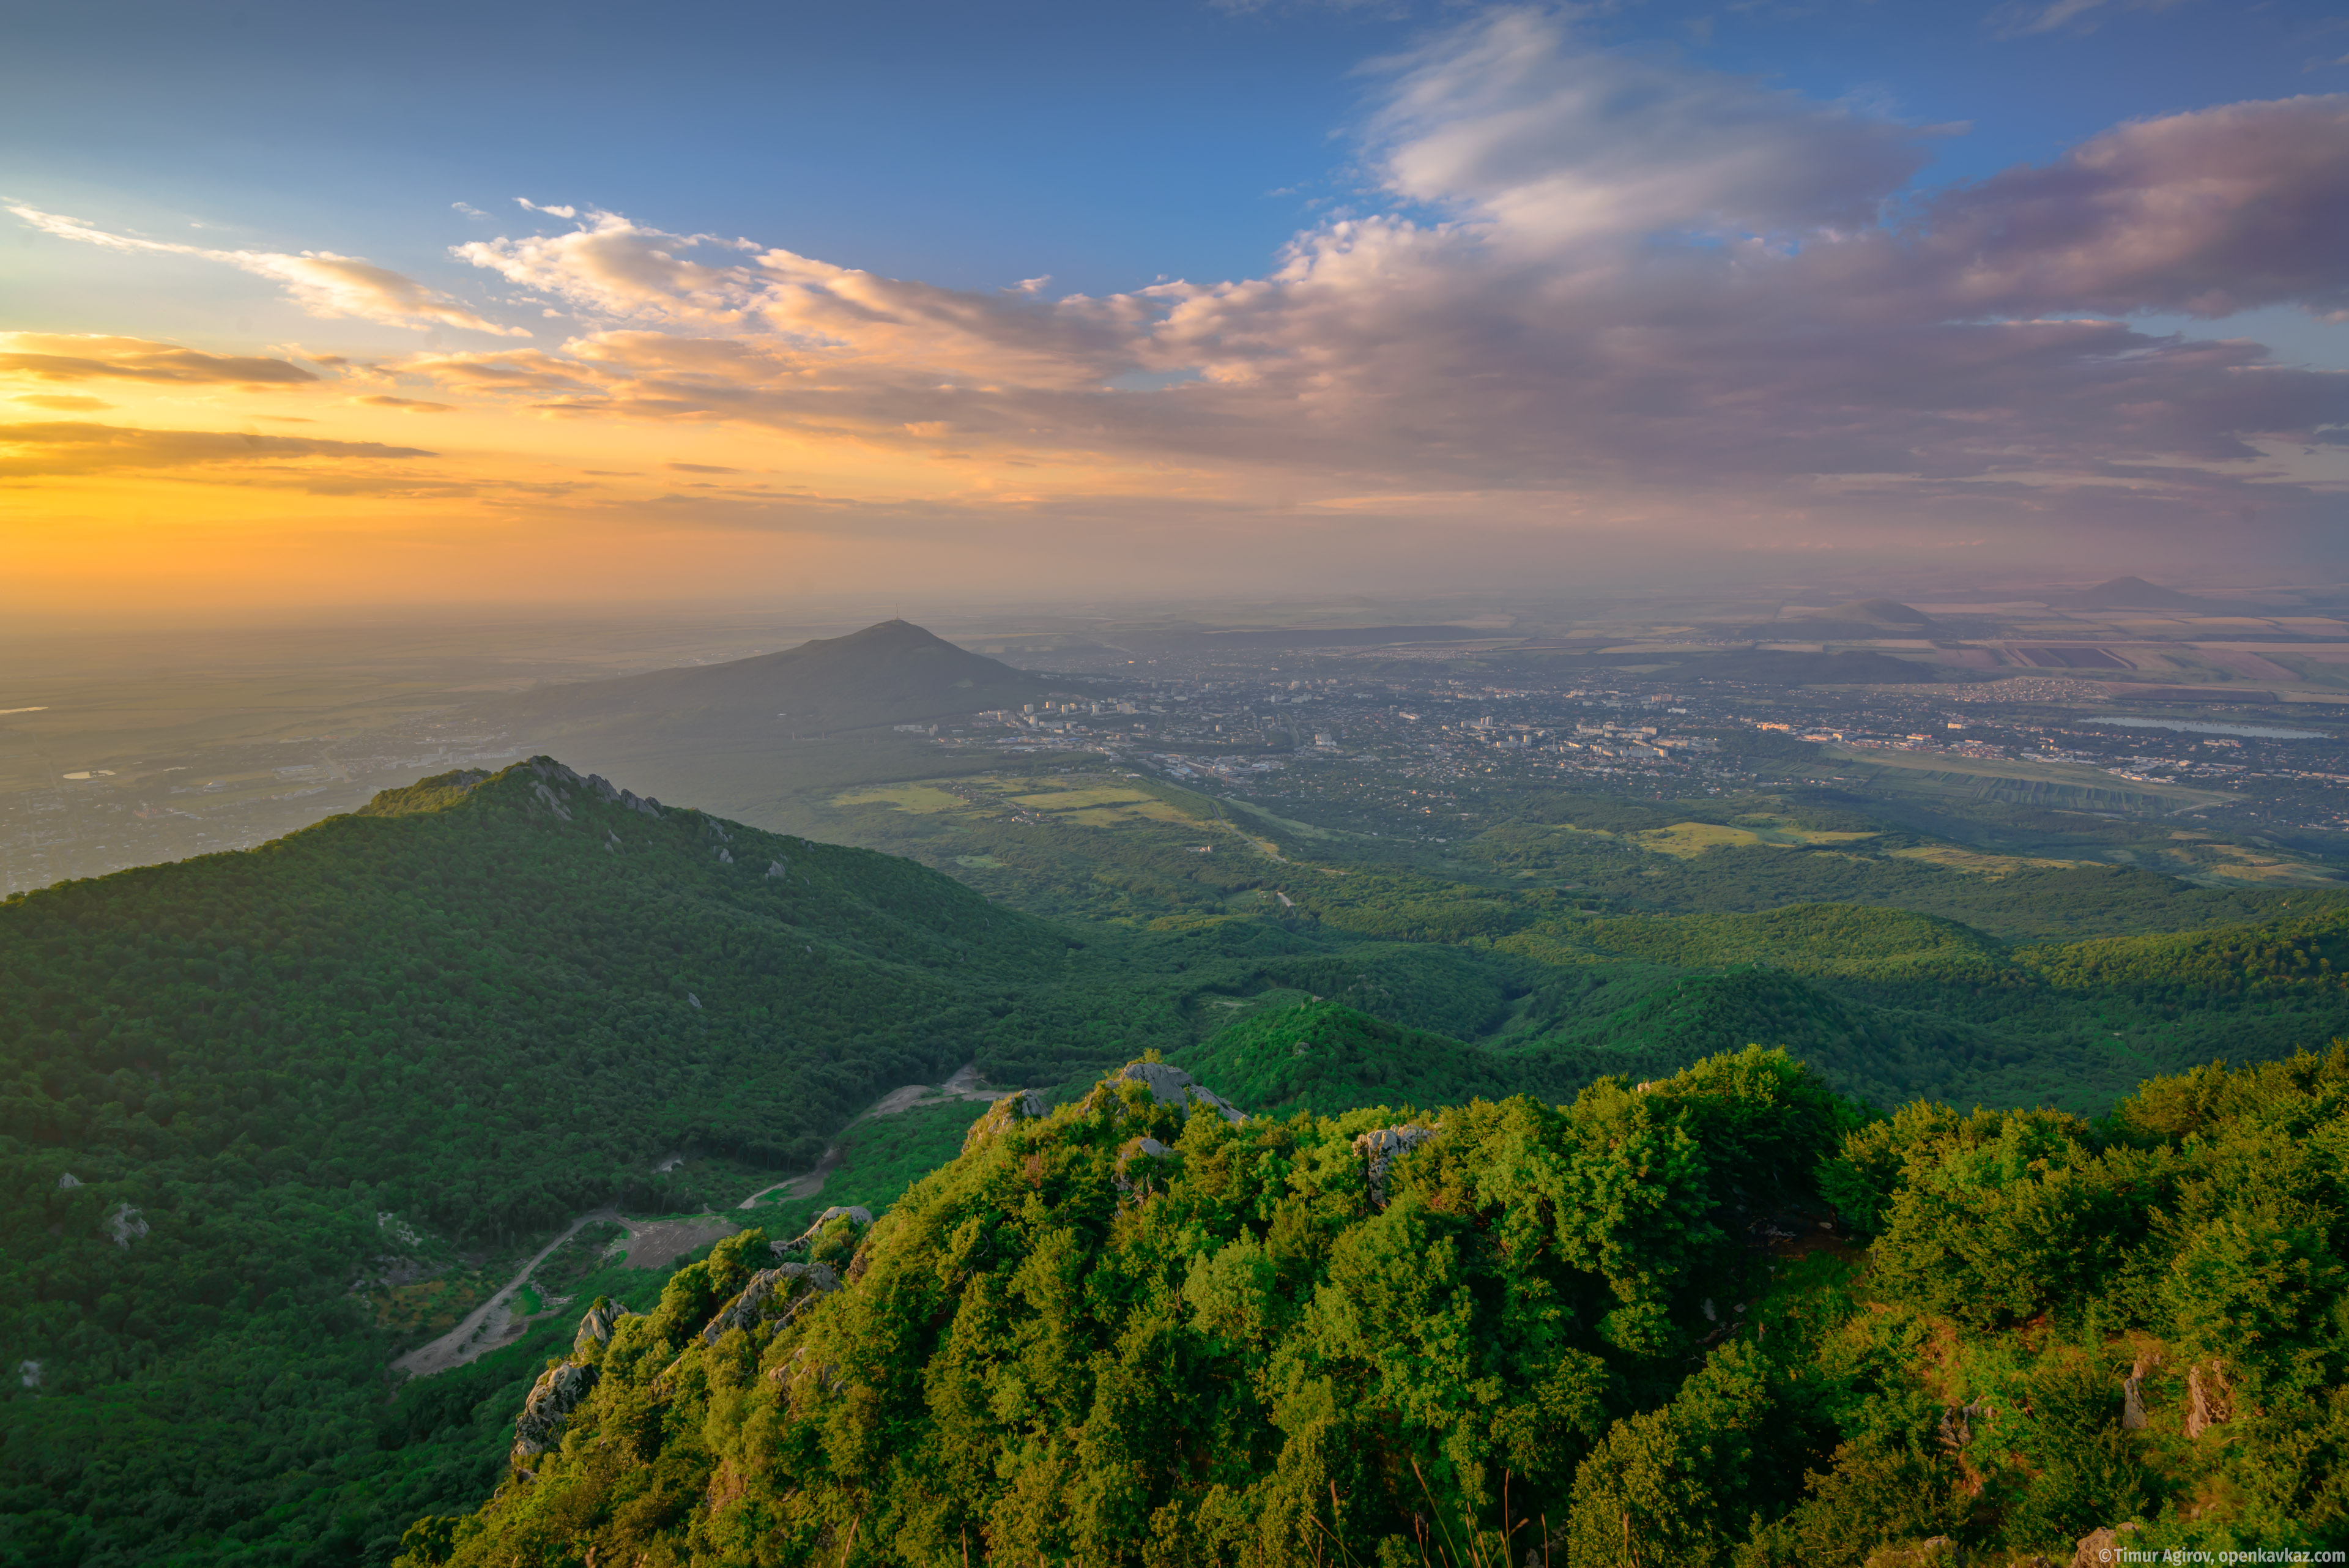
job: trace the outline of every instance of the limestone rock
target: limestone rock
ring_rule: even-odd
[[[729,849],[721,846],[716,850],[716,858],[719,863],[730,865],[733,863],[733,859]]]
[[[2185,1429],[2189,1438],[2198,1438],[2209,1427],[2224,1424],[2232,1418],[2232,1389],[2225,1376],[2222,1363],[2216,1357],[2206,1363],[2197,1361],[2189,1367],[2189,1404]]]
[[[1977,1419],[1987,1418],[1994,1414],[1992,1407],[1985,1404],[1971,1403],[1945,1407],[1939,1424],[1939,1440],[1943,1448],[1952,1452],[1961,1451],[1972,1441],[1971,1423]]]
[[[1409,1124],[1368,1131],[1357,1137],[1351,1144],[1356,1154],[1366,1161],[1366,1180],[1373,1206],[1383,1208],[1388,1200],[1386,1178],[1392,1162],[1437,1136],[1438,1127]]]
[[[85,1184],[69,1172],[59,1175],[57,1185],[61,1189],[78,1189]]]
[[[874,1223],[874,1218],[869,1210],[863,1206],[832,1206],[817,1217],[802,1235],[787,1245],[795,1246],[812,1241],[827,1224],[835,1220],[844,1218],[861,1226],[868,1227]]]
[[[106,1224],[109,1233],[118,1245],[127,1249],[132,1241],[149,1235],[150,1226],[140,1216],[140,1210],[125,1201],[107,1218]]]
[[[593,1388],[599,1376],[595,1366],[568,1361],[543,1373],[533,1386],[516,1421],[516,1440],[512,1456],[517,1460],[541,1454],[552,1447],[561,1424]]]
[[[996,1135],[1007,1130],[1023,1121],[1040,1118],[1048,1114],[1049,1107],[1043,1096],[1036,1090],[1024,1090],[999,1098],[973,1125],[966,1135],[963,1149],[968,1151]]]
[[[638,797],[630,791],[623,789],[619,792],[618,802],[624,808],[657,819],[662,815],[657,802],[648,797]]]
[[[2118,1562],[2122,1537],[2136,1533],[2140,1527],[2132,1521],[2102,1528],[2077,1541],[2071,1568],[2108,1568]]]
[[[787,860],[779,857],[771,861],[765,876],[770,879],[781,878],[787,879],[789,875]]]
[[[742,1292],[708,1324],[699,1335],[705,1345],[711,1344],[734,1328],[751,1329],[769,1322],[779,1331],[812,1303],[840,1288],[840,1281],[833,1269],[823,1263],[786,1262],[754,1274]]]
[[[2152,1369],[2160,1363],[2158,1354],[2138,1358],[2134,1364],[2130,1374],[2123,1381],[2124,1405],[2122,1426],[2126,1430],[2146,1430],[2150,1424],[2143,1396],[2143,1383]]]
[[[608,1302],[590,1309],[582,1318],[574,1345],[574,1355],[587,1355],[595,1348],[608,1343],[620,1319],[634,1314],[625,1303]]]
[[[1143,1084],[1159,1105],[1211,1110],[1235,1125],[1246,1121],[1246,1115],[1198,1083],[1186,1071],[1164,1063],[1136,1062],[1128,1064],[1094,1091],[1085,1103],[1088,1109],[1103,1110],[1119,1104],[1110,1086],[1123,1081]]]
[[[1128,1139],[1120,1148],[1114,1181],[1121,1191],[1130,1193],[1138,1186],[1146,1186],[1149,1179],[1143,1161],[1176,1158],[1174,1150],[1154,1137],[1143,1136]]]
[[[31,1391],[41,1388],[43,1374],[41,1361],[28,1359],[20,1362],[17,1368],[22,1386]]]
[[[548,806],[557,817],[565,822],[572,821],[571,814],[556,793],[543,780],[532,785],[533,794]]]

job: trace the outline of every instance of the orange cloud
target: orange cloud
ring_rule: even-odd
[[[250,387],[280,387],[315,382],[319,379],[312,372],[279,358],[215,355],[166,342],[116,336],[0,332],[0,372],[51,381],[116,379],[164,383],[210,383]]]

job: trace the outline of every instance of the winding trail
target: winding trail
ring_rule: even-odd
[[[605,1207],[580,1215],[522,1266],[502,1288],[447,1333],[394,1360],[391,1368],[416,1377],[428,1376],[465,1364],[507,1343],[512,1300],[538,1265],[586,1224],[604,1220],[627,1228],[630,1241],[676,1222],[630,1222],[614,1208]],[[991,1101],[1004,1092],[984,1085],[974,1063],[965,1064],[940,1085],[909,1085],[889,1092],[851,1122],[850,1128],[871,1117],[898,1114],[917,1106],[963,1100]],[[842,1143],[836,1137],[812,1170],[756,1192],[737,1206],[745,1210],[770,1195],[782,1191],[789,1199],[817,1197],[831,1171],[841,1163]],[[722,1233],[735,1227],[710,1215]],[[684,1237],[685,1251],[706,1237]]]
[[[523,1265],[505,1285],[444,1334],[404,1355],[391,1363],[392,1368],[419,1378],[460,1366],[503,1344],[512,1297],[540,1263],[585,1225],[600,1220],[621,1223],[616,1209],[604,1208],[580,1215]]]
[[[909,1085],[892,1091],[855,1117],[830,1145],[812,1170],[755,1192],[737,1205],[740,1210],[751,1209],[762,1199],[779,1192],[786,1200],[818,1197],[830,1173],[841,1164],[842,1141],[852,1128],[869,1118],[898,1114],[909,1109],[957,1100],[992,1101],[1007,1092],[984,1085],[974,1062],[967,1064],[939,1085]]]

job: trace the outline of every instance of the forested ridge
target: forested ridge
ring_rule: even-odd
[[[404,1567],[585,1563],[1549,1563],[1760,1568],[2068,1561],[2084,1537],[2149,1551],[2337,1548],[2349,1541],[2349,1281],[2340,1233],[2349,1193],[2349,1047],[2151,1082],[2098,1122],[2045,1111],[1960,1113],[1921,1101],[1888,1118],[1838,1096],[1785,1054],[1752,1048],[1644,1085],[1605,1079],[1560,1106],[1521,1096],[1408,1114],[1382,1108],[1236,1121],[1171,1067],[1139,1063],[1050,1114],[1015,1096],[976,1126],[959,1159],[926,1179],[868,1231],[850,1218],[782,1244],[747,1231],[671,1280],[657,1308],[580,1342],[541,1382],[543,1423],[480,1511],[421,1520],[405,1537]]]
[[[719,1208],[811,1163],[850,1118],[885,1091],[976,1064],[992,1083],[1082,1099],[1105,1066],[1159,1051],[1268,1120],[1483,1101],[1569,1106],[1595,1084],[1661,1080],[1754,1041],[1787,1049],[1805,1104],[1856,1117],[1919,1098],[2104,1113],[2149,1073],[2281,1056],[2349,1031],[2349,929],[2334,910],[2149,936],[2015,944],[1936,915],[1835,904],[1671,917],[1556,909],[1538,925],[1451,930],[1435,900],[1385,923],[1291,915],[1153,929],[1026,916],[906,859],[767,832],[647,801],[541,757],[497,774],[446,774],[261,848],[58,885],[0,904],[0,1560],[62,1568],[155,1563],[388,1563],[418,1512],[457,1518],[490,1487],[539,1341],[400,1389],[382,1371],[417,1336],[381,1310],[384,1282],[511,1259],[576,1213],[610,1203],[641,1213]],[[1377,901],[1368,877],[1326,879],[1362,911]],[[650,1305],[658,1280],[619,1274],[610,1287]],[[656,1171],[688,1150],[701,1176]]]

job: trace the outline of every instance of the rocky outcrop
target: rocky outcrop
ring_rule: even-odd
[[[582,1318],[574,1345],[574,1356],[588,1356],[597,1348],[608,1343],[620,1319],[632,1315],[630,1309],[622,1303],[603,1301],[589,1310]]]
[[[60,1189],[72,1189],[85,1185],[70,1172],[66,1172],[58,1178],[57,1185]]]
[[[787,879],[789,873],[787,860],[779,857],[771,861],[765,874],[769,879],[781,878]]]
[[[1131,1194],[1139,1189],[1149,1190],[1155,1161],[1179,1158],[1174,1150],[1154,1137],[1143,1136],[1128,1139],[1120,1148],[1114,1180],[1120,1192]]]
[[[966,1134],[963,1149],[968,1152],[997,1135],[1024,1121],[1040,1118],[1049,1113],[1049,1105],[1039,1091],[1024,1090],[999,1098]]]
[[[544,1372],[533,1386],[515,1423],[516,1441],[511,1453],[517,1462],[544,1452],[556,1442],[561,1426],[574,1408],[591,1392],[599,1376],[595,1366],[567,1361]]]
[[[2133,1366],[2130,1375],[2123,1380],[2124,1407],[2121,1426],[2127,1430],[2146,1430],[2149,1425],[2149,1418],[2144,1400],[2143,1386],[2145,1379],[2160,1360],[2158,1354],[2138,1358]]]
[[[1140,1061],[1128,1064],[1098,1085],[1085,1102],[1087,1110],[1109,1111],[1123,1105],[1113,1090],[1119,1083],[1138,1083],[1146,1087],[1158,1105],[1185,1107],[1193,1111],[1206,1109],[1223,1116],[1226,1121],[1236,1124],[1247,1121],[1246,1115],[1201,1085],[1186,1071],[1164,1063]]]
[[[2132,1521],[2102,1528],[2077,1541],[2071,1568],[2107,1568],[2119,1562],[2122,1538],[2136,1533],[2140,1527]]]
[[[777,1243],[778,1247],[795,1247],[811,1241],[818,1236],[826,1225],[836,1220],[846,1219],[858,1225],[869,1227],[874,1220],[869,1210],[863,1206],[833,1206],[819,1215],[799,1237],[787,1243]]]
[[[811,1305],[841,1287],[836,1272],[824,1263],[786,1262],[754,1274],[744,1289],[703,1328],[699,1338],[708,1345],[733,1329],[780,1331]]]
[[[1995,1413],[1987,1404],[1970,1404],[1944,1407],[1939,1425],[1939,1441],[1944,1449],[1953,1453],[1963,1450],[1972,1440],[1972,1424],[1975,1420],[1987,1418]]]
[[[2198,1438],[2209,1428],[2226,1423],[2233,1418],[2233,1393],[2220,1359],[2214,1358],[2206,1363],[2198,1361],[2189,1366],[2188,1412],[2184,1429],[2189,1438]]]
[[[1356,1154],[1365,1161],[1367,1183],[1373,1206],[1383,1208],[1388,1200],[1386,1178],[1393,1161],[1436,1137],[1439,1128],[1413,1124],[1408,1124],[1372,1130],[1358,1136],[1351,1144]]]
[[[126,1201],[120,1204],[108,1218],[105,1223],[109,1233],[119,1246],[127,1249],[133,1241],[143,1238],[150,1233],[150,1225],[140,1217],[141,1211]]]

